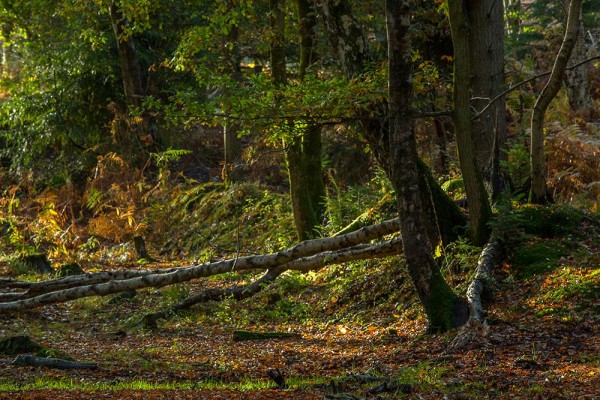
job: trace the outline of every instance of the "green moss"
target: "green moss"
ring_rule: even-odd
[[[204,260],[212,257],[229,256],[250,251],[254,253],[268,252],[286,247],[295,240],[293,222],[287,195],[270,191],[256,184],[250,183],[241,183],[227,186],[220,184],[202,184],[180,193],[172,200],[169,213],[172,220],[177,221],[162,232],[160,237],[156,237],[154,241],[165,241],[163,252],[179,253],[183,248],[186,256]],[[157,214],[156,219],[164,218],[163,214]],[[149,225],[153,224],[151,219]]]
[[[22,354],[30,353],[40,357],[47,357],[60,358],[68,360],[74,360],[58,350],[46,347],[32,340],[29,336],[20,335],[10,337],[0,340],[0,354],[10,355],[12,356]]]
[[[459,199],[465,197],[465,188],[463,179],[462,178],[454,178],[444,182],[441,186],[443,190],[449,194],[453,199]]]
[[[536,275],[554,270],[558,265],[559,258],[569,255],[569,251],[562,242],[555,240],[546,240],[540,242],[528,244],[517,249],[512,261],[512,267],[516,273],[516,277],[520,279],[525,279]]]
[[[427,329],[428,333],[434,333],[445,332],[457,327],[465,323],[468,316],[468,307],[466,301],[456,295],[444,279],[437,269],[433,274],[431,282],[429,298],[424,301],[425,310],[428,317],[429,325]]]
[[[551,238],[571,234],[581,234],[577,229],[583,218],[583,214],[580,210],[567,206],[554,206],[548,207],[532,206],[528,206],[518,210],[518,214],[522,222],[525,233],[536,235],[546,238]]]
[[[577,269],[572,267],[565,268],[547,279],[545,285],[548,289],[535,300],[535,304],[543,308],[538,311],[538,315],[563,315],[573,310],[578,311],[590,310],[596,314],[600,314],[600,307],[598,306],[600,299],[600,270],[597,265],[595,270]]]

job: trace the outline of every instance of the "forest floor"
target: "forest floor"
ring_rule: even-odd
[[[427,336],[425,322],[401,262],[385,260],[364,262],[356,265],[330,267],[307,278],[292,273],[284,278],[280,291],[266,292],[242,302],[228,301],[200,305],[159,325],[155,331],[142,329],[135,323],[143,316],[203,288],[240,283],[251,277],[235,275],[161,289],[140,290],[135,297],[90,298],[45,307],[10,316],[0,316],[0,338],[24,333],[43,345],[81,361],[97,362],[98,369],[63,370],[10,364],[11,357],[0,356],[0,399],[358,399],[362,398],[461,399],[599,399],[600,393],[600,223],[596,215],[579,218],[576,226],[550,237],[531,236],[496,269],[501,282],[492,302],[488,304],[489,334],[455,354],[445,351],[456,332]],[[299,333],[299,338],[234,342],[232,332],[238,330]],[[267,376],[267,370],[278,368],[286,378],[287,388],[278,388]],[[145,268],[167,268],[179,263],[146,264]]]

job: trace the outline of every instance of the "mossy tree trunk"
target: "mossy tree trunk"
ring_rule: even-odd
[[[314,3],[325,28],[326,33],[337,55],[344,73],[349,80],[358,78],[372,58],[370,52],[369,46],[359,24],[353,14],[349,2],[345,0],[319,0]],[[432,243],[442,242],[447,243],[455,239],[457,235],[454,229],[457,226],[464,226],[466,222],[465,216],[441,188],[428,167],[423,161],[419,160],[417,166],[419,173],[422,201],[430,218],[426,221],[427,231]],[[365,114],[365,118],[360,120],[360,128],[380,166],[386,171],[387,175],[391,177],[388,106],[387,102],[383,101],[371,104]]]
[[[322,177],[321,158],[322,149],[321,134],[321,127],[313,124],[296,121],[298,128],[294,130],[294,137],[287,140],[285,144],[290,190],[290,194],[296,229],[299,240],[304,240],[314,238],[320,235],[319,228],[324,220],[325,210],[325,191]],[[299,24],[300,48],[300,80],[308,73],[309,66],[315,61],[314,42],[315,16],[306,0],[296,0],[297,15]],[[284,31],[285,27],[284,14],[281,8],[282,2],[271,0],[271,26],[273,33],[273,37],[271,49],[271,59],[273,78],[277,84],[283,85],[287,82],[285,66],[284,39]]]
[[[477,163],[475,141],[470,109],[471,105],[471,53],[470,38],[474,33],[470,32],[471,26],[467,11],[471,5],[469,0],[449,0],[449,17],[454,50],[453,104],[453,117],[460,164],[468,200],[471,226],[471,236],[474,243],[480,245],[485,243],[489,235],[489,229],[487,225],[492,215],[480,168]]]
[[[304,135],[293,139],[286,143],[286,157],[290,187],[290,194],[296,229],[299,240],[306,240],[319,236],[319,227],[322,223],[324,212],[324,187],[321,176],[321,162],[320,157],[321,135],[320,127],[304,128]],[[320,159],[314,160],[316,154]]]
[[[580,25],[580,21],[582,0],[571,0],[566,30],[561,47],[555,61],[549,80],[537,99],[534,107],[531,119],[530,155],[531,159],[531,183],[530,202],[540,204],[546,203],[549,199],[546,182],[547,178],[547,173],[544,140],[544,133],[543,129],[546,110],[560,89],[568,62],[572,51],[578,38],[578,32]]]
[[[465,323],[468,316],[468,307],[466,301],[455,294],[442,277],[439,269],[432,256],[432,247],[426,228],[427,216],[422,201],[419,170],[417,166],[419,162],[411,114],[412,82],[412,69],[410,31],[410,15],[409,0],[386,0],[386,16],[388,33],[390,144],[392,179],[397,197],[403,246],[409,272],[429,321],[430,332],[445,331]]]

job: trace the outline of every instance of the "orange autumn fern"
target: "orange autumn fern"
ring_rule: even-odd
[[[600,198],[600,134],[597,128],[589,124],[583,127],[575,124],[548,136],[547,140],[549,188],[553,193],[555,198],[562,201],[572,201],[577,197],[583,197],[592,201],[596,208]]]

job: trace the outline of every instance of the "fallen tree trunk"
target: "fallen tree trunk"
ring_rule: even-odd
[[[249,256],[198,265],[185,268],[178,268],[172,269],[167,272],[155,271],[138,271],[133,277],[125,271],[119,271],[94,274],[90,274],[87,279],[81,279],[80,286],[69,286],[76,284],[77,280],[72,277],[63,278],[62,284],[68,281],[69,288],[45,292],[43,282],[35,286],[40,292],[31,297],[12,301],[0,302],[0,314],[4,314],[77,299],[92,296],[100,296],[149,287],[161,287],[228,272],[262,269],[272,269],[302,258],[352,247],[397,231],[399,226],[398,219],[393,219],[374,225],[362,228],[344,235],[334,237],[304,241],[288,249],[265,255]],[[357,257],[367,258],[365,252],[376,251],[374,246],[363,246],[355,251]],[[88,284],[101,279],[102,283]],[[50,281],[49,286],[60,284]],[[334,253],[321,258],[334,257]],[[389,247],[390,243],[384,242]]]
[[[260,278],[248,285],[242,286],[238,286],[222,289],[208,289],[174,304],[170,308],[146,315],[141,321],[146,328],[151,329],[157,329],[159,320],[163,319],[167,319],[181,311],[188,309],[194,305],[210,301],[217,301],[229,298],[233,298],[237,300],[242,300],[250,297],[256,294],[265,288],[279,276],[284,270],[278,268],[270,270],[267,270]]]
[[[470,311],[469,319],[466,324],[461,327],[456,336],[447,348],[446,352],[454,352],[462,349],[473,340],[487,335],[489,328],[485,320],[486,313],[483,306],[483,299],[491,290],[492,286],[496,284],[493,274],[494,265],[499,262],[502,251],[502,246],[501,241],[493,234],[480,255],[475,275],[467,290],[467,299],[469,303]]]
[[[283,339],[299,339],[303,337],[297,333],[281,332],[256,332],[241,330],[237,330],[233,332],[233,341],[239,341],[260,340]]]
[[[358,245],[350,248],[336,251],[324,252],[312,256],[300,258],[276,268],[267,270],[260,278],[248,285],[242,286],[236,286],[224,289],[209,289],[176,303],[168,309],[146,315],[142,320],[143,324],[150,329],[156,329],[158,320],[165,319],[197,304],[209,301],[216,301],[231,298],[242,300],[253,296],[270,285],[274,281],[286,270],[294,270],[304,272],[317,270],[327,265],[368,258],[375,258],[398,254],[401,250],[401,238],[398,236],[392,239],[379,243],[368,245]]]
[[[49,358],[41,357],[30,355],[18,355],[11,364],[14,365],[42,366],[45,367],[61,369],[94,369],[98,368],[98,363],[82,362],[78,362],[55,358]]]

